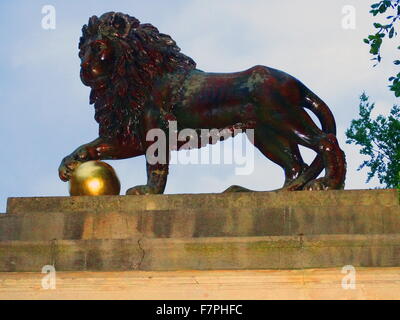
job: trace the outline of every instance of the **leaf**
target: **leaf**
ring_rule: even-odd
[[[390,40],[392,38],[393,38],[395,30],[393,26],[390,30],[389,35]]]

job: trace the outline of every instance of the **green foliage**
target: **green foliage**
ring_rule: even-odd
[[[389,16],[386,17],[387,23],[385,24],[378,23],[374,23],[374,27],[377,29],[375,33],[368,36],[364,41],[365,43],[370,45],[370,53],[375,57],[371,60],[375,60],[377,62],[375,66],[380,63],[382,59],[381,52],[381,48],[383,40],[386,36],[391,39],[397,36],[397,33],[395,29],[395,24],[400,18],[400,0],[384,0],[378,2],[371,5],[371,12],[373,16],[377,16],[379,14],[383,14],[390,11]],[[389,86],[390,90],[393,91],[396,97],[400,97],[400,72],[396,75],[389,78],[390,85]],[[400,60],[395,60],[394,63],[396,65],[400,65]],[[398,48],[400,51],[400,46]]]
[[[367,183],[376,175],[379,179],[380,183],[384,184],[389,188],[400,187],[400,107],[395,105],[391,110],[389,116],[385,117],[381,115],[377,116],[376,119],[371,119],[371,113],[375,106],[374,102],[370,105],[368,96],[364,93],[360,96],[360,118],[356,120],[352,120],[350,128],[346,132],[347,139],[346,143],[353,143],[362,147],[360,153],[369,157],[369,160],[364,161],[357,170],[360,170],[365,167],[369,167],[370,171],[368,174]]]

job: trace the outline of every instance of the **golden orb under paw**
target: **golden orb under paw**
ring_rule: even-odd
[[[100,161],[88,161],[79,165],[74,171],[69,182],[69,192],[71,196],[86,196],[115,195],[119,195],[121,187],[119,180],[114,169],[107,163]]]

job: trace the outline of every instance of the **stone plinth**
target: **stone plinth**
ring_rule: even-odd
[[[351,190],[347,191],[295,192],[266,192],[223,194],[82,197],[22,198],[8,199],[7,214],[0,216],[0,271],[38,271],[45,265],[54,265],[58,271],[123,271],[140,270],[151,271],[188,270],[233,270],[327,268],[351,265],[358,267],[400,267],[400,208],[397,190]]]

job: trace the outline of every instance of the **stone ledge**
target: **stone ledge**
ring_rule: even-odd
[[[376,206],[399,206],[399,195],[396,189],[388,189],[384,190],[341,190],[325,191],[267,192],[232,193],[222,194],[190,194],[168,195],[126,196],[76,197],[44,197],[22,198],[8,198],[7,213],[12,214],[58,212],[88,212],[95,213],[118,212],[131,212],[147,210],[170,210],[177,209],[181,210],[190,209],[210,209],[217,210],[222,209],[269,208],[299,206]]]
[[[242,237],[287,235],[294,236],[301,234],[307,235],[330,234],[394,234],[400,231],[400,206],[382,206],[372,205],[370,206],[302,206],[267,208],[219,209],[154,210],[127,212],[86,213],[58,212],[15,214],[8,214],[0,217],[0,241],[14,240],[29,241],[72,240],[109,239],[126,239],[144,236],[148,238],[188,238],[211,237]]]
[[[180,270],[238,270],[261,269],[295,269],[337,267],[348,265],[352,265],[356,267],[392,267],[400,265],[400,235],[321,235],[311,236],[242,237],[179,239],[152,239],[142,238],[122,240],[74,240],[26,242],[22,241],[6,241],[0,242],[0,271],[6,272],[25,271],[38,271],[45,265],[54,265],[58,271],[88,271],[147,270],[161,271]]]

